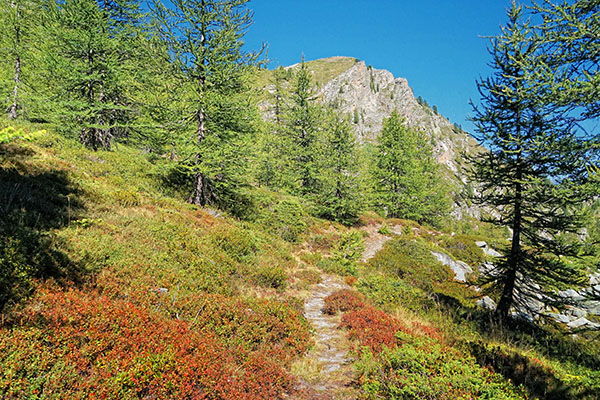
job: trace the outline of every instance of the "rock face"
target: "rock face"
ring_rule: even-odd
[[[469,134],[456,130],[448,120],[431,109],[418,103],[406,79],[402,78],[395,78],[389,71],[376,69],[366,65],[364,61],[359,61],[347,70],[324,85],[320,90],[320,94],[324,102],[338,105],[341,111],[356,117],[355,132],[360,142],[371,141],[376,138],[381,130],[383,119],[388,117],[395,109],[404,118],[409,126],[423,130],[433,138],[435,155],[440,163],[444,165],[455,174],[460,174],[461,159],[459,160],[461,152],[472,153],[478,149],[478,144]]]
[[[455,280],[462,282],[466,282],[468,275],[472,273],[473,271],[471,267],[465,263],[461,261],[456,261],[448,255],[443,253],[432,251],[431,254],[439,260],[442,264],[450,267],[455,274]]]
[[[305,63],[309,71],[311,71],[317,84],[315,97],[324,103],[336,105],[340,111],[349,115],[354,123],[355,133],[360,143],[375,142],[381,130],[383,121],[395,110],[405,119],[407,124],[413,128],[422,130],[432,138],[435,156],[440,164],[444,165],[447,178],[455,184],[467,182],[461,168],[465,163],[463,154],[475,154],[483,150],[471,135],[454,127],[448,120],[427,106],[419,104],[406,79],[394,77],[389,71],[376,69],[368,66],[362,61],[347,57],[333,57]],[[272,116],[271,98],[267,98],[260,106],[267,120]],[[271,94],[274,90],[274,85],[268,85],[265,89]],[[285,69],[296,70],[300,66],[296,64]]]

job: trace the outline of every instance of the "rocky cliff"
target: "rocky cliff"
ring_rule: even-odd
[[[394,77],[390,71],[372,68],[361,61],[347,57],[332,57],[305,63],[314,77],[316,98],[325,103],[336,104],[341,111],[351,115],[358,140],[362,143],[375,141],[382,127],[382,120],[396,110],[403,116],[409,126],[425,131],[432,139],[435,155],[440,163],[446,167],[448,178],[456,183],[467,184],[462,168],[465,163],[463,155],[476,153],[482,149],[471,135],[457,128],[444,117],[436,113],[429,107],[418,102],[406,79]],[[267,96],[261,106],[268,119],[272,100]],[[270,80],[264,80],[267,91],[273,92],[274,86]],[[291,70],[299,69],[299,63],[285,68]]]

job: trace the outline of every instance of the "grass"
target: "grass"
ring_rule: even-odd
[[[331,299],[331,312],[342,311],[341,319],[355,347],[357,383],[361,398],[399,397],[599,399],[600,395],[600,354],[597,343],[588,336],[569,337],[555,327],[536,327],[520,322],[502,326],[494,324],[487,312],[474,307],[474,290],[453,280],[451,271],[430,255],[432,250],[446,252],[475,266],[484,259],[474,241],[483,239],[493,247],[503,244],[506,234],[475,223],[446,228],[442,232],[405,220],[387,220],[371,213],[363,216],[359,224],[401,228],[367,264],[360,261],[365,239],[363,231],[310,217],[302,200],[263,189],[253,189],[254,208],[245,221],[192,206],[162,178],[168,170],[168,160],[152,158],[129,146],[117,145],[114,151],[91,152],[75,142],[49,132],[0,143],[0,278],[2,315],[0,319],[0,398],[90,398],[94,396],[131,399],[143,397],[180,398],[206,392],[208,398],[274,399],[292,391],[298,377],[312,383],[320,380],[318,368],[308,353],[312,343],[310,327],[302,315],[303,300],[324,271],[345,276],[360,296],[344,292]],[[42,132],[42,126],[22,125],[9,132]],[[6,129],[6,122],[0,119],[0,129]]]
[[[44,398],[77,398],[93,396],[91,387],[101,387],[104,396],[119,398],[195,396],[202,392],[211,393],[208,398],[259,399],[278,397],[290,389],[294,379],[288,372],[292,361],[308,350],[311,342],[309,328],[295,300],[286,293],[289,273],[297,268],[292,252],[294,240],[311,224],[299,205],[286,199],[276,200],[255,222],[215,216],[188,204],[160,178],[168,166],[166,160],[152,160],[134,148],[118,144],[114,151],[91,152],[75,142],[48,132],[31,142],[18,139],[0,145],[0,168],[4,195],[10,196],[9,220],[2,220],[3,237],[0,261],[3,273],[0,284],[9,297],[3,303],[0,349],[0,397],[33,397],[45,391]],[[191,356],[185,346],[212,348],[203,356]],[[150,373],[164,363],[169,365],[163,378]],[[175,354],[186,362],[169,359],[169,347],[180,346]],[[78,376],[92,374],[87,386],[79,384]],[[92,373],[105,365],[120,365],[100,374]],[[187,376],[204,383],[189,386]],[[40,340],[45,342],[43,351],[33,344]],[[68,390],[51,382],[61,382],[72,387]],[[204,363],[215,364],[212,370],[200,366]],[[134,342],[136,359],[130,358]],[[222,381],[229,376],[239,383]],[[211,373],[225,378],[213,379]],[[309,275],[298,279],[315,279]],[[37,362],[24,361],[37,357]]]

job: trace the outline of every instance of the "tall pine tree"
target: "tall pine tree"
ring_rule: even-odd
[[[298,193],[303,195],[314,194],[318,191],[317,172],[318,166],[316,149],[319,125],[318,116],[319,109],[313,103],[312,81],[310,73],[303,59],[296,75],[296,80],[292,94],[292,100],[287,117],[287,133],[289,140],[291,160],[291,174]]]
[[[162,37],[168,45],[173,65],[172,77],[177,82],[173,91],[179,106],[178,113],[183,116],[176,138],[189,173],[193,181],[193,186],[189,201],[195,205],[220,204],[231,207],[231,196],[243,182],[247,173],[244,136],[255,131],[256,108],[252,103],[248,82],[248,77],[257,61],[259,53],[243,51],[243,38],[252,21],[252,12],[247,7],[248,0],[173,0],[168,7],[156,0],[153,7],[154,16],[158,21]]]
[[[313,195],[318,208],[319,216],[348,225],[356,222],[364,206],[364,192],[359,167],[356,140],[350,123],[349,116],[340,115],[337,110],[330,108],[324,111],[325,116],[323,130],[319,139],[318,153],[314,156],[318,157],[318,172],[316,176],[318,191]]]
[[[379,208],[389,216],[410,219],[423,223],[437,224],[449,212],[448,189],[440,178],[439,167],[432,154],[432,147],[424,133],[408,128],[398,113],[394,111],[389,118],[384,120],[374,163],[375,193],[375,201]]]
[[[9,100],[5,103],[8,119],[16,119],[23,110],[25,88],[29,88],[28,81],[32,79],[33,71],[36,67],[34,61],[36,53],[35,49],[41,39],[39,25],[41,21],[42,8],[36,0],[0,0],[0,59],[0,69],[7,71],[0,78],[5,81],[0,86],[3,92],[0,96]]]
[[[569,263],[565,256],[577,256],[578,242],[565,240],[565,233],[576,233],[581,226],[580,207],[590,193],[581,189],[588,177],[587,167],[593,150],[587,141],[576,132],[544,95],[536,71],[543,66],[547,56],[544,52],[544,41],[522,18],[522,9],[514,5],[508,12],[509,22],[500,35],[492,40],[490,51],[494,75],[477,83],[482,97],[482,107],[475,107],[474,121],[481,140],[490,150],[473,160],[475,168],[474,178],[479,184],[477,202],[496,210],[488,220],[499,226],[510,228],[512,244],[489,277],[500,296],[496,312],[499,317],[506,318],[512,310],[523,311],[533,314],[540,311],[540,305],[560,306],[563,300],[557,291],[587,283],[585,273],[577,268],[575,263]]]
[[[131,71],[132,52],[129,47],[132,43],[134,23],[140,17],[138,3],[127,0],[99,3],[94,0],[69,0],[50,4],[54,17],[49,21],[47,34],[51,37],[50,43],[51,47],[46,55],[46,67],[52,90],[49,94],[56,122],[79,130],[80,141],[91,149],[109,149],[114,139],[125,135],[132,118],[128,100],[124,95],[127,91],[124,84],[127,76]]]

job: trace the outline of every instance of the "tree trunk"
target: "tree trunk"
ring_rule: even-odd
[[[208,200],[208,186],[206,177],[201,172],[197,172],[194,178],[195,183],[193,191],[189,199],[189,202],[196,205],[203,206],[207,204]],[[202,109],[197,112],[197,137],[198,145],[200,145],[204,139],[206,134],[205,117],[204,112]],[[196,166],[200,166],[201,158],[199,151],[196,155],[195,160]]]
[[[17,117],[18,104],[19,96],[18,98],[19,92],[20,79],[21,69],[21,63],[20,56],[18,55],[16,56],[15,65],[14,86],[12,95],[13,101],[9,109],[8,116],[9,119],[16,119]]]
[[[207,205],[209,198],[209,191],[207,178],[202,172],[197,172],[194,177],[194,188],[188,200],[191,204],[202,206]],[[197,129],[196,134],[199,149],[206,135],[206,117],[203,105],[201,104],[196,114],[197,122]],[[202,94],[204,94],[206,87],[206,59],[202,53],[197,65],[201,69],[198,84]],[[206,46],[206,25],[202,23],[200,31],[200,47],[203,52]],[[197,169],[200,165],[201,159],[200,149],[195,155],[195,165]],[[201,9],[205,10],[206,6],[205,1],[201,1]]]
[[[19,101],[19,91],[21,68],[20,45],[21,39],[20,12],[19,7],[16,3],[12,3],[11,6],[16,8],[16,16],[15,39],[15,63],[14,86],[12,96],[13,101],[8,111],[8,119],[16,119]]]
[[[520,239],[522,228],[522,186],[521,182],[522,178],[522,173],[520,163],[520,155],[517,164],[517,173],[515,189],[514,216],[512,229],[513,229],[511,249],[507,262],[507,273],[504,279],[504,285],[501,297],[496,310],[496,315],[502,319],[506,319],[514,302],[514,295],[517,273],[521,258],[521,246]]]

